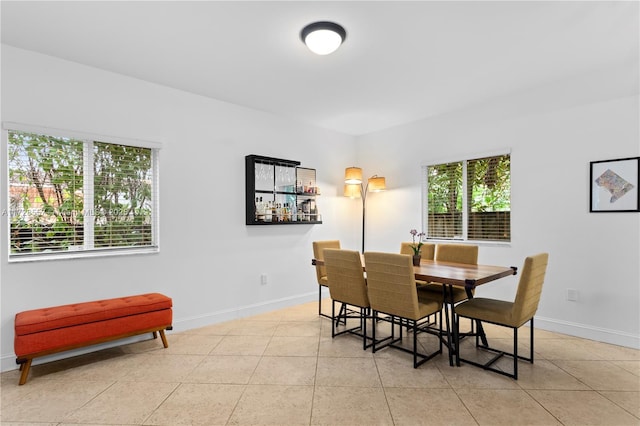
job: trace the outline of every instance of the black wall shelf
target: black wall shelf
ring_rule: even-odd
[[[316,205],[316,198],[319,194],[316,182],[316,169],[301,167],[299,161],[289,160],[256,155],[247,155],[245,159],[246,197],[246,225],[292,225],[321,224],[322,220]]]

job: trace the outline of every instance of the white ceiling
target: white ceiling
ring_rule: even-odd
[[[221,100],[269,112],[349,134],[363,134],[458,109],[499,96],[606,67],[638,60],[638,2],[467,1],[343,1],[337,2],[319,1],[194,1],[107,1],[41,2],[5,0],[1,2],[2,43],[50,55]],[[316,56],[306,49],[298,35],[303,26],[317,20],[332,20],[347,28],[347,40],[337,52],[327,56]]]

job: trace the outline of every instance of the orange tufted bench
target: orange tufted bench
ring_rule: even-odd
[[[172,299],[157,292],[138,295],[52,307],[21,312],[15,315],[15,325],[14,349],[21,372],[20,385],[25,384],[33,358],[145,333],[152,333],[155,339],[159,331],[164,347],[168,347],[164,329],[172,330]]]

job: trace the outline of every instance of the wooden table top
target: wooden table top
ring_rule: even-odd
[[[414,266],[415,278],[422,281],[435,282],[468,288],[472,288],[507,276],[514,275],[518,272],[516,267],[510,267],[486,265],[473,265],[422,259],[420,266]],[[324,261],[312,258],[312,265],[323,265]],[[366,266],[364,262],[364,256],[362,256],[363,269],[366,271]]]

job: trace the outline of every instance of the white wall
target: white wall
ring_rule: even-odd
[[[521,266],[524,256],[544,250],[552,255],[536,326],[639,348],[640,213],[588,214],[589,161],[640,155],[637,67],[623,65],[497,100],[462,111],[355,138],[289,121],[278,117],[2,45],[2,120],[161,142],[161,253],[154,255],[8,264],[7,259],[7,216],[0,225],[0,353],[3,370],[15,368],[13,350],[13,317],[19,310],[154,291],[162,292],[174,298],[174,324],[177,331],[314,299],[318,291],[310,261],[312,240],[339,238],[346,248],[360,248],[360,202],[341,197],[344,167],[362,165],[365,175],[379,174],[387,177],[388,192],[369,195],[367,202],[367,249],[397,251],[400,241],[409,239],[408,229],[420,227],[420,163],[424,161],[508,147],[512,149],[513,179],[513,241],[509,247],[481,247],[481,263]],[[244,155],[257,154],[299,160],[305,166],[317,168],[322,194],[318,205],[325,219],[322,225],[252,227],[244,226]],[[517,277],[479,288],[478,295],[512,298]],[[3,179],[0,189],[0,208],[6,209],[6,151],[0,161]],[[575,288],[581,293],[579,302],[566,302],[566,288]],[[260,286],[260,273],[269,274],[269,285]]]
[[[174,330],[181,330],[317,298],[317,285],[311,261],[313,240],[342,238],[344,246],[358,248],[359,237],[356,205],[341,196],[344,168],[355,162],[356,151],[353,137],[300,124],[267,114],[2,45],[2,122],[6,121],[161,142],[163,146],[160,155],[160,232],[161,252],[156,255],[127,256],[11,264],[7,262],[7,215],[3,216],[0,228],[1,333],[0,350],[3,370],[15,367],[13,348],[13,320],[16,312],[48,306],[149,292],[163,292],[174,299]],[[303,166],[315,168],[322,193],[317,206],[325,219],[323,225],[267,226],[244,226],[244,157],[248,153],[302,161]],[[2,170],[1,209],[7,209],[6,152],[0,162]],[[260,286],[260,273],[268,273],[269,284]]]
[[[536,319],[538,327],[636,348],[640,348],[640,213],[589,213],[589,161],[640,156],[638,72],[637,63],[618,65],[536,88],[461,111],[360,137],[358,141],[361,162],[374,172],[386,176],[389,190],[375,198],[368,206],[367,250],[396,250],[400,239],[410,240],[409,229],[421,227],[420,170],[423,162],[506,148],[510,148],[512,155],[512,241],[509,247],[480,246],[479,263],[521,266],[525,256],[543,251],[550,252],[548,273]],[[479,287],[476,295],[513,299],[518,276]],[[579,301],[567,302],[567,288],[579,290]]]

